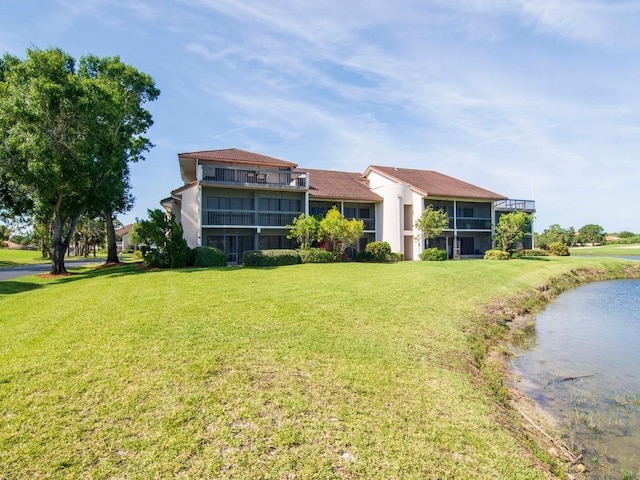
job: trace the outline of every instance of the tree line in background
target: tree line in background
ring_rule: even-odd
[[[552,243],[561,243],[570,247],[578,246],[612,244],[631,244],[640,243],[640,234],[627,231],[607,234],[602,226],[595,224],[587,224],[577,230],[573,227],[564,228],[557,224],[553,224],[546,229],[541,233],[535,233],[535,245],[540,248],[547,249]]]
[[[151,77],[124,63],[117,57],[83,56],[78,62],[60,49],[27,49],[25,60],[6,54],[0,60],[0,213],[6,218],[26,218],[32,227],[31,234],[39,240],[44,253],[51,257],[51,274],[67,273],[63,258],[79,232],[78,249],[95,243],[95,236],[86,225],[103,220],[107,238],[108,262],[118,262],[114,222],[116,214],[129,211],[133,204],[129,174],[129,163],[144,160],[144,154],[154,145],[144,135],[153,123],[151,115],[142,105],[156,99],[160,93]]]

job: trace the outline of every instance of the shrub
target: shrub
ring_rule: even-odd
[[[440,249],[435,247],[431,248],[426,248],[420,255],[421,261],[443,261],[448,259],[448,255],[446,250]]]
[[[483,258],[486,260],[508,260],[511,258],[509,253],[501,250],[493,249],[491,249],[486,251]]]
[[[8,247],[7,246],[7,245],[4,241],[0,240],[0,249]]]
[[[137,261],[142,260],[143,256],[141,251],[139,250],[135,250],[132,255],[132,259]]]
[[[374,257],[372,253],[371,253],[364,250],[357,253],[355,260],[359,262],[370,262],[374,261]]]
[[[137,220],[137,234],[144,244],[141,249],[145,266],[160,268],[173,268],[189,265],[192,261],[192,252],[183,236],[182,226],[176,222],[173,214],[167,216],[166,212],[159,209],[148,210],[149,220]]]
[[[387,261],[387,256],[391,254],[391,247],[389,243],[385,241],[376,241],[368,243],[365,247],[365,252],[370,254],[373,261],[382,262]]]
[[[511,258],[515,259],[525,257],[530,257],[547,256],[550,254],[546,251],[541,249],[525,249],[521,250],[511,251]]]
[[[404,261],[404,254],[399,252],[393,252],[388,255],[388,261],[391,262],[399,262]]]
[[[226,266],[227,264],[225,253],[219,249],[211,247],[201,246],[193,249],[194,254],[193,263],[193,267],[203,267]]]
[[[568,246],[565,244],[561,242],[553,242],[549,244],[548,248],[549,252],[553,255],[560,256],[568,256],[570,255]]]
[[[333,256],[332,252],[323,249],[317,248],[307,248],[305,249],[300,249],[298,252],[300,259],[300,263],[329,263],[333,261]]]
[[[289,249],[276,249],[274,250],[258,250],[246,251],[244,252],[242,261],[244,266],[255,267],[278,266],[296,264],[300,263],[300,257],[297,251]]]

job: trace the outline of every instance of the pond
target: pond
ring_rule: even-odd
[[[608,478],[613,479],[640,478],[640,280],[613,280],[585,285],[562,294],[536,317],[535,329],[524,346],[517,350],[513,362],[514,371],[522,379],[517,387],[558,420],[567,433],[566,439],[575,451],[583,453],[585,463],[590,469],[589,478],[597,479]]]

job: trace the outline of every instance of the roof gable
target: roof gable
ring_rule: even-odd
[[[366,176],[370,171],[374,171],[394,181],[408,184],[411,188],[420,192],[423,196],[480,199],[494,200],[507,199],[503,195],[493,192],[435,171],[378,166],[369,166],[364,175]]]

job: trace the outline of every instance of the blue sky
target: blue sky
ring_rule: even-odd
[[[370,164],[435,170],[513,198],[536,199],[536,230],[540,232],[555,222],[565,227],[597,223],[609,232],[628,230],[640,233],[640,167],[637,161],[640,150],[640,8],[638,0],[357,0],[287,1],[229,0],[1,0],[0,5],[0,52],[24,57],[27,47],[59,47],[72,55],[120,56],[122,60],[151,75],[162,93],[149,107],[156,123],[148,134],[156,145],[144,161],[131,169],[136,208],[119,218],[126,224],[142,217],[173,189],[182,186],[176,154],[196,150],[239,148],[292,161],[303,167],[362,172]]]

